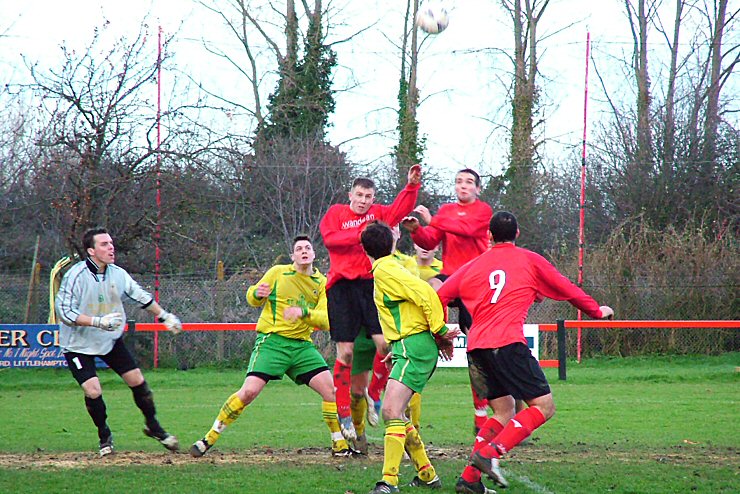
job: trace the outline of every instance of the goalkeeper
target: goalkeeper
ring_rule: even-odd
[[[160,442],[166,448],[174,452],[180,447],[177,438],[165,431],[157,420],[153,396],[137,363],[124,344],[122,339],[125,317],[122,301],[122,296],[151,313],[171,331],[177,334],[182,328],[180,321],[176,316],[163,310],[147,291],[142,289],[125,270],[115,264],[115,248],[111,237],[105,229],[98,227],[84,232],[83,247],[87,257],[70,268],[62,279],[55,301],[55,308],[60,330],[60,345],[71,373],[83,390],[87,410],[98,430],[100,457],[113,453],[112,433],[107,423],[107,413],[100,382],[96,372],[95,356],[100,358],[123,379],[131,389],[134,401],[145,417],[144,433]]]
[[[409,455],[418,473],[408,486],[436,488],[441,487],[441,482],[429,460],[418,432],[404,413],[414,393],[421,393],[435,369],[439,352],[438,343],[444,358],[450,358],[452,351],[452,341],[459,331],[449,331],[445,325],[442,305],[432,287],[400,265],[392,255],[394,248],[394,239],[390,228],[382,223],[372,223],[360,234],[363,248],[372,261],[372,270],[374,278],[374,298],[385,340],[390,346],[392,367],[381,410],[385,425],[383,477],[374,487],[370,494],[382,494],[399,492],[399,467],[405,450]]]
[[[194,457],[201,457],[212,447],[226,427],[237,419],[248,405],[254,401],[270,380],[281,379],[285,374],[297,384],[305,384],[322,396],[322,415],[331,435],[333,456],[350,456],[354,453],[342,435],[339,424],[332,376],[324,359],[311,340],[311,334],[314,328],[327,330],[329,326],[326,303],[326,277],[312,266],[316,255],[308,236],[299,236],[294,239],[291,257],[292,264],[272,266],[258,282],[248,288],[246,298],[250,305],[263,308],[257,324],[257,336],[247,369],[247,375],[240,389],[231,395],[223,405],[213,425],[203,438],[193,444],[189,453]]]

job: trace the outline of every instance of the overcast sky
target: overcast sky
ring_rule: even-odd
[[[513,44],[510,23],[495,0],[444,1],[450,12],[449,29],[424,41],[418,82],[423,100],[418,113],[422,133],[427,137],[427,162],[438,169],[452,171],[469,165],[485,173],[499,173],[506,158],[507,148],[500,125],[507,125],[508,111],[506,89],[510,83],[510,63],[505,54],[511,54]],[[152,35],[152,50],[156,53],[156,28],[161,24],[166,34],[176,33],[174,65],[213,90],[221,90],[232,97],[245,92],[233,68],[208,55],[201,45],[204,38],[238,54],[237,40],[227,34],[221,19],[189,0],[128,0],[124,2],[84,0],[67,0],[63,2],[0,0],[0,34],[0,77],[4,83],[22,81],[29,76],[20,62],[20,53],[51,67],[61,61],[60,43],[83,48],[91,38],[93,28],[108,18],[111,32],[134,36],[147,13]],[[400,72],[398,50],[394,44],[400,37],[403,4],[400,0],[336,0],[331,15],[330,41],[339,41],[371,24],[375,24],[349,42],[336,44],[339,66],[335,71],[336,107],[329,138],[358,163],[386,162],[395,140],[396,99]],[[570,153],[579,152],[583,128],[586,33],[591,31],[592,51],[598,62],[606,65],[610,58],[631,51],[631,41],[622,0],[552,0],[539,27],[540,37],[545,37],[540,46],[540,86],[544,88],[542,117],[546,120],[547,158],[555,162]],[[590,77],[589,129],[600,112],[597,82],[592,70]],[[483,48],[502,50],[474,53],[470,51]],[[264,86],[265,95],[274,89],[274,83]],[[166,93],[168,80],[163,79]]]

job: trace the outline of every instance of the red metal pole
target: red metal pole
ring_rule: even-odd
[[[586,153],[587,131],[587,119],[588,85],[589,60],[590,50],[590,32],[587,31],[585,69],[584,96],[583,127],[582,146],[581,174],[581,178],[579,222],[579,245],[578,268],[578,286],[583,286],[584,277],[583,273],[583,269],[585,242],[585,213]],[[581,362],[582,336],[581,329],[579,326],[577,336],[577,361]],[[582,314],[579,309],[577,316],[578,321],[582,319]]]
[[[161,71],[162,49],[162,28],[160,24],[158,31],[158,47],[157,70],[157,112],[156,117],[157,139],[156,168],[157,166],[156,193],[157,219],[155,230],[155,301],[159,304],[159,295],[160,281],[159,277],[160,265],[160,247],[159,249],[160,235],[161,203],[161,184],[160,180],[161,166],[161,155],[160,151],[161,139]],[[154,330],[154,352],[153,356],[154,360],[153,364],[154,368],[158,368],[158,330]]]

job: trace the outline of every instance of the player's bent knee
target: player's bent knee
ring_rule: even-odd
[[[546,421],[551,419],[555,414],[555,406],[554,401],[550,400],[543,403],[536,405],[543,415]]]
[[[132,388],[141,385],[145,380],[143,374],[139,368],[135,368],[122,374],[121,376],[128,386]]]
[[[95,399],[102,395],[102,389],[99,380],[96,378],[92,378],[82,383],[81,387],[85,396],[91,399]]]

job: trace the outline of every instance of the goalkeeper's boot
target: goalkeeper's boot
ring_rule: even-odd
[[[442,484],[441,479],[436,475],[432,480],[428,482],[424,481],[417,476],[415,476],[413,480],[408,484],[408,487],[419,487],[433,489],[442,489]]]
[[[358,435],[356,440],[353,441],[354,448],[359,454],[367,455],[369,451],[369,446],[366,434],[364,433]]]
[[[378,481],[375,486],[368,494],[391,494],[400,492],[397,486],[394,486],[384,481]]]
[[[486,458],[481,455],[479,451],[472,454],[470,460],[470,464],[482,472],[487,474],[491,480],[492,480],[498,485],[504,488],[508,487],[508,482],[503,475],[500,469],[498,458]]]
[[[203,456],[213,445],[209,444],[205,438],[204,438],[195,442],[190,448],[189,452],[192,457],[198,458]]]
[[[343,448],[345,449],[336,450],[332,450],[332,455],[333,457],[344,458],[354,457],[360,454],[360,452],[355,450],[351,448]]]
[[[113,438],[109,431],[109,433],[107,436],[101,439],[99,443],[99,453],[100,457],[104,457],[114,453],[113,442]]]
[[[158,430],[152,429],[146,426],[143,430],[144,434],[150,437],[155,439],[167,449],[171,451],[179,451],[179,442],[176,436],[168,433],[162,429]]]
[[[340,426],[341,432],[346,440],[354,440],[358,437],[353,423],[351,415],[344,417],[339,416],[338,419]]]
[[[370,396],[367,390],[365,392],[365,399],[367,403],[367,421],[370,426],[375,427],[379,424],[379,407],[380,401],[377,402]],[[378,406],[376,409],[376,402]]]
[[[486,488],[484,484],[479,480],[476,482],[469,482],[465,481],[461,476],[457,482],[455,486],[455,492],[459,494],[496,494],[495,490]]]

